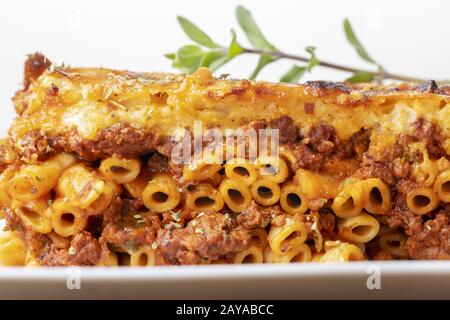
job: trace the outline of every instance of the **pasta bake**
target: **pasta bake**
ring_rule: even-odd
[[[24,87],[12,98],[17,116],[0,146],[0,203],[6,226],[0,237],[0,262],[7,265],[46,266],[88,265],[97,266],[151,266],[156,265],[325,262],[407,259],[450,259],[450,89],[430,81],[418,86],[407,84],[384,86],[372,84],[356,85],[318,81],[297,85],[216,78],[204,67],[189,75],[148,73],[56,66],[40,53],[29,56],[25,66]],[[253,141],[247,135],[240,146],[229,143],[227,130],[277,133],[268,138],[277,142],[277,150],[261,155],[260,135]],[[205,147],[205,141],[183,139],[194,132],[196,123],[201,123],[201,134],[210,129],[221,132],[214,141],[214,152],[197,152],[195,145]],[[191,161],[174,161],[174,151],[181,144],[188,148]],[[227,151],[241,147],[243,156],[229,156]],[[257,151],[255,158],[246,157],[251,147]]]

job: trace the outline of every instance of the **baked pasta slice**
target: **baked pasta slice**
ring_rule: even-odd
[[[363,85],[356,86],[320,81],[294,85],[213,78],[209,70],[201,68],[189,76],[96,69],[57,67],[40,54],[33,54],[26,63],[24,87],[13,99],[18,114],[9,131],[9,136],[0,142],[0,204],[8,225],[4,243],[13,243],[20,258],[1,258],[10,255],[11,247],[0,243],[0,260],[15,264],[40,265],[122,265],[141,266],[170,264],[273,263],[383,259],[450,259],[450,224],[447,204],[450,200],[450,90],[431,81],[418,86],[405,84],[393,86]]]

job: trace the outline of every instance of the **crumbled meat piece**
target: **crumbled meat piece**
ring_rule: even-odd
[[[194,218],[196,214],[196,212],[191,209],[187,208],[183,208],[182,210],[175,211],[169,211],[162,214],[162,223],[161,221],[162,226],[165,226],[171,223],[176,223],[184,227],[186,223]]]
[[[320,212],[319,215],[319,228],[322,233],[323,237],[328,239],[329,238],[333,239],[336,238],[336,218],[334,214],[328,213],[324,213]]]
[[[373,178],[379,178],[390,185],[394,185],[396,182],[396,178],[392,168],[391,167],[391,163],[377,162],[372,157],[364,156],[361,164],[361,168],[357,171],[356,175],[362,179]]]
[[[237,253],[246,249],[250,244],[251,237],[246,230],[232,227],[232,222],[228,216],[220,213],[207,212],[190,221],[186,227],[172,230],[162,229],[159,230],[157,240],[157,254],[162,256],[165,262],[169,264],[200,264],[207,263],[229,253]]]
[[[333,152],[335,148],[337,140],[335,136],[335,131],[333,127],[326,125],[320,124],[322,125],[313,126],[310,130],[308,134],[309,139],[309,143],[312,149],[317,152],[325,154],[329,154]]]
[[[42,53],[36,52],[36,53],[29,55],[25,63],[24,72],[24,90],[27,90],[32,82],[36,80],[45,70],[51,66],[51,61],[45,57]]]
[[[407,241],[408,252],[412,259],[450,259],[450,222],[448,216],[442,212],[436,215],[435,219],[429,220],[422,225],[418,225],[409,232],[410,237]]]
[[[252,229],[262,227],[260,228],[265,228],[271,221],[274,217],[283,213],[279,206],[273,206],[267,207],[261,206],[252,201],[252,204],[241,213],[237,216],[237,224],[241,226],[246,229]]]
[[[428,121],[423,118],[420,118],[413,123],[414,132],[412,137],[419,141],[422,141],[426,144],[429,155],[433,158],[439,158],[447,155],[442,145],[443,139],[441,133],[441,128],[435,124]]]
[[[416,182],[413,178],[409,177],[407,178],[403,178],[399,179],[395,186],[397,193],[407,194],[408,193],[419,186],[420,184]]]
[[[294,170],[301,168],[312,170],[319,170],[323,167],[325,160],[333,155],[337,149],[338,141],[335,135],[334,129],[328,125],[318,125],[312,127],[308,133],[307,137],[303,139],[301,143],[289,145],[293,153],[297,160],[296,164],[294,166]]]
[[[353,152],[359,160],[362,159],[362,155],[367,151],[369,147],[371,134],[371,130],[365,129],[361,129],[361,130],[354,134],[350,140],[351,142]],[[348,155],[352,157],[352,154]]]
[[[3,138],[5,139],[0,139],[0,173],[4,171],[6,167],[12,164],[17,161],[18,156],[16,150],[14,150],[13,144],[12,144],[10,139],[8,138]]]
[[[33,160],[37,156],[42,158],[49,154],[52,154],[61,150],[55,150],[47,137],[36,131],[31,131],[27,133],[20,139],[15,147],[22,160],[26,161]]]
[[[406,203],[405,194],[398,194],[394,199],[392,209],[379,218],[392,229],[404,228],[407,233],[411,230],[416,228],[422,224],[422,220],[420,216],[415,215],[414,213],[410,211]]]
[[[161,227],[161,222],[158,216],[150,213],[138,213],[130,208],[129,201],[116,198],[104,213],[104,228],[100,238],[100,242],[119,248],[126,251],[130,251],[142,245],[151,245],[156,239],[157,232]]]
[[[155,149],[158,144],[158,139],[153,135],[148,133],[144,133],[143,130],[134,128],[129,125],[118,124],[100,131],[96,140],[87,140],[83,138],[74,130],[71,132],[55,137],[50,137],[43,135],[39,132],[30,131],[19,140],[14,142],[18,145],[18,152],[24,160],[29,159],[36,154],[40,159],[56,152],[73,152],[85,159],[90,161],[114,155],[125,157],[135,157],[149,152]]]
[[[148,171],[151,173],[158,173],[167,172],[168,170],[168,162],[167,158],[158,153],[154,153],[150,158],[148,161]]]
[[[411,173],[411,164],[404,159],[402,158],[397,158],[392,161],[394,175],[398,178],[405,178],[410,177]]]
[[[302,168],[316,171],[322,168],[324,163],[325,157],[323,154],[313,152],[313,151],[308,145],[302,144],[294,145],[292,151],[297,161],[294,166],[293,170],[299,170],[297,169]]]
[[[293,143],[298,141],[300,137],[299,135],[299,131],[298,127],[293,120],[293,119],[287,116],[285,116],[272,120],[269,125],[273,129],[279,129],[279,142],[282,144],[289,143]]]
[[[39,257],[39,260],[42,265],[49,266],[63,266],[76,265],[83,266],[96,265],[100,260],[104,249],[96,239],[88,232],[83,231],[75,235],[73,238],[68,249],[64,248],[58,248],[50,243],[44,248]]]

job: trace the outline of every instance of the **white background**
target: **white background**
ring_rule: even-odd
[[[219,43],[227,44],[229,40],[229,28],[238,28],[234,15],[234,8],[240,3],[251,10],[267,38],[285,52],[302,53],[305,46],[316,45],[319,58],[358,67],[371,68],[360,60],[346,41],[342,29],[342,19],[349,17],[359,37],[372,56],[383,64],[389,71],[436,79],[450,78],[450,18],[450,2],[443,0],[340,0],[276,1],[238,0],[215,1],[211,0],[119,1],[95,1],[91,0],[65,1],[39,1],[11,0],[0,2],[0,111],[0,134],[5,134],[14,114],[10,98],[21,85],[23,64],[26,54],[40,50],[56,63],[64,63],[74,66],[99,66],[140,71],[172,71],[170,62],[162,55],[190,43],[177,24],[176,14],[188,17],[205,30]],[[234,77],[247,77],[256,61],[254,56],[241,57],[218,72],[229,73]],[[276,81],[291,64],[286,62],[276,62],[263,71],[259,78]],[[348,75],[324,69],[318,69],[303,79],[323,79],[342,80]],[[242,32],[238,31],[238,38],[242,43],[247,44]]]

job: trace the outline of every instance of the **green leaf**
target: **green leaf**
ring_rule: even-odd
[[[165,56],[165,57],[171,60],[174,60],[176,58],[176,54],[174,53],[168,53],[163,55]]]
[[[222,49],[213,51],[215,50],[210,51],[205,54],[201,65],[209,67],[213,72],[222,66],[230,61],[239,54],[243,52],[242,47],[237,43],[236,38],[236,34],[234,30],[231,30],[232,38],[229,46],[227,50]]]
[[[228,58],[225,51],[221,50],[222,51],[210,51],[204,54],[201,64],[201,66],[209,67],[212,72],[213,70],[213,72],[228,61]]]
[[[372,64],[376,64],[376,63],[367,52],[362,45],[356,36],[351,25],[349,20],[345,19],[343,23],[343,25],[346,37],[349,42],[356,50],[359,56],[366,61],[372,63]]]
[[[305,48],[305,51],[309,53],[311,56],[307,66],[307,71],[310,72],[311,72],[312,69],[319,64],[319,61],[316,56],[315,53],[316,48],[311,46],[309,46]]]
[[[204,54],[201,62],[201,66],[208,67],[209,67],[212,62],[226,55],[225,54],[223,51],[209,51],[205,53]]]
[[[236,10],[236,17],[240,26],[245,33],[249,41],[255,48],[264,50],[275,51],[276,49],[264,36],[254,20],[250,11],[242,6],[238,6]],[[259,59],[258,63],[252,74],[250,75],[250,79],[254,80],[265,66],[277,60],[277,58],[274,58],[270,55],[266,54],[262,54]]]
[[[227,55],[230,60],[234,58],[236,56],[243,52],[243,49],[239,44],[236,39],[237,38],[235,30],[232,29],[231,31],[232,37],[228,50]]]
[[[216,48],[221,47],[221,46],[217,44],[204,32],[193,23],[187,19],[181,16],[178,16],[177,19],[180,25],[188,37],[195,42],[206,47],[211,48]]]
[[[290,70],[281,77],[280,82],[291,83],[297,83],[305,73],[307,71],[307,67],[305,67],[293,66]]]
[[[351,77],[345,80],[347,82],[351,83],[355,83],[370,82],[374,80],[374,74],[370,72],[366,72],[362,71],[356,73]]]
[[[236,15],[238,22],[240,26],[244,31],[249,41],[255,48],[260,49],[271,50],[275,50],[275,47],[270,43],[268,41],[264,36],[257,25],[251,14],[249,10],[248,10],[242,6],[238,6],[236,10]]]
[[[225,64],[230,60],[227,56],[223,56],[211,62],[210,66],[209,64],[209,69],[213,72],[215,71]]]
[[[258,63],[252,74],[250,75],[250,79],[252,80],[256,79],[256,78],[262,69],[267,65],[277,60],[271,56],[266,54],[262,54],[259,59]]]
[[[319,65],[319,61],[316,56],[315,53],[316,48],[311,46],[306,47],[304,50],[310,54],[310,59],[307,65],[303,67],[298,66],[294,66],[286,73],[282,76],[280,80],[281,82],[292,83],[297,83],[303,76],[306,72],[311,72],[314,67],[318,65]]]
[[[200,67],[204,57],[205,53],[200,47],[193,45],[187,45],[180,48],[177,53],[177,57],[176,61],[178,61],[181,66],[185,68],[183,69],[189,73],[195,71],[199,67]]]
[[[182,70],[183,71],[184,71],[184,67],[183,66],[178,60],[179,59],[175,59],[174,61],[173,59],[172,66],[173,68]]]

